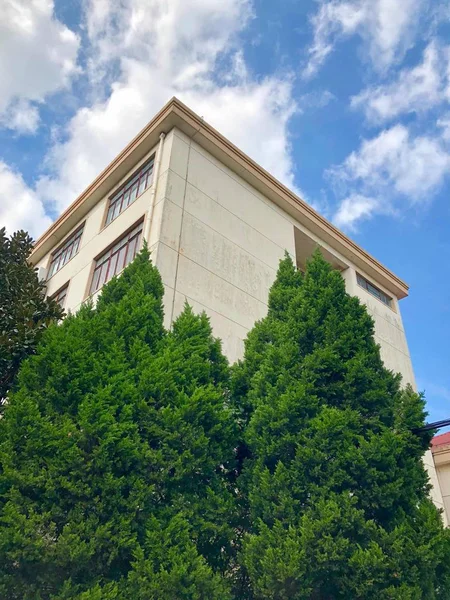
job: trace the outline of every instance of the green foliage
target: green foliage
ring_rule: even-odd
[[[254,326],[246,342],[244,359],[231,371],[205,315],[196,316],[187,305],[169,332],[163,327],[162,282],[145,248],[119,277],[106,284],[95,308],[88,304],[59,324],[46,330],[35,352],[23,363],[0,424],[0,599],[25,600],[336,600],[341,599],[450,600],[450,539],[428,497],[428,482],[421,460],[431,435],[416,436],[410,431],[424,424],[424,399],[383,366],[373,335],[373,323],[364,306],[346,293],[343,279],[317,252],[302,276],[286,255],[270,293],[268,316]]]
[[[409,387],[401,389],[400,378],[384,367],[373,334],[373,323],[364,306],[346,293],[343,279],[317,252],[309,263],[304,277],[298,273],[288,255],[282,262],[269,299],[269,314],[248,335],[244,359],[234,369],[232,388],[236,405],[240,408],[245,442],[239,450],[244,459],[239,482],[246,530],[241,557],[247,598],[281,600],[376,599],[425,599],[450,598],[450,539],[428,497],[427,477],[421,460],[430,438],[411,434],[411,429],[424,424],[424,400]]]
[[[227,475],[233,465],[236,431],[228,396],[229,368],[205,315],[196,316],[187,305],[169,333],[163,329],[162,282],[145,249],[118,279],[113,279],[104,289],[96,308],[88,305],[47,331],[36,353],[22,365],[17,385],[0,422],[0,514],[2,533],[0,540],[0,598],[44,600],[182,599],[193,600],[229,598],[227,572],[233,552],[235,500]]]
[[[27,261],[33,246],[33,240],[23,231],[18,231],[8,238],[4,227],[0,231],[0,401],[4,401],[15,380],[16,375],[23,360],[34,352],[39,339],[50,323],[62,318],[63,312],[57,303],[50,299],[45,299],[45,286],[43,282],[39,282],[36,271]]]

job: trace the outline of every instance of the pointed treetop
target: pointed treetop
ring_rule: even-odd
[[[287,314],[287,309],[293,297],[294,297],[302,283],[302,275],[295,265],[290,255],[286,250],[284,259],[280,261],[275,281],[272,286],[269,293],[269,315],[281,319],[285,319]]]
[[[163,301],[164,287],[158,269],[152,264],[146,243],[143,249],[118,277],[115,277],[105,285],[97,303],[96,312],[104,318],[109,320],[111,328],[116,335],[125,337],[129,342],[140,339],[152,347],[164,336],[163,320],[164,316]]]
[[[364,305],[346,292],[344,279],[317,250],[308,262],[300,285],[284,285],[297,280],[289,258],[282,260],[272,295],[274,308],[248,335],[244,359],[233,371],[233,402],[243,415],[244,444],[239,447],[242,474],[237,484],[246,504],[247,530],[242,556],[254,598],[308,600],[315,598],[427,598],[440,599],[441,577],[447,583],[450,573],[450,539],[428,497],[427,476],[421,459],[427,442],[410,432],[424,420],[424,400],[410,389],[401,390],[399,377],[384,367],[374,336],[374,324]]]

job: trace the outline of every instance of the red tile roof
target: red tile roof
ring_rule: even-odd
[[[450,445],[450,432],[434,436],[432,440],[431,441],[432,450],[438,447],[446,445]]]

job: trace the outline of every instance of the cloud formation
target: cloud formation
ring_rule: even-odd
[[[54,17],[54,5],[52,0],[4,0],[1,5],[2,12],[0,22],[0,123],[21,133],[32,133],[37,129],[39,121],[38,106],[49,95],[68,86],[73,76],[78,73],[77,58],[80,41],[77,35]]]
[[[441,187],[448,169],[449,116],[432,113],[431,122],[415,127],[400,121],[405,114],[423,114],[450,101],[450,49],[430,40],[418,65],[398,68],[414,37],[418,21],[423,16],[426,0],[405,0],[401,3],[384,0],[323,0],[312,18],[313,42],[307,53],[309,62],[303,75],[313,76],[342,39],[360,39],[360,57],[375,68],[368,71],[374,81],[351,99],[334,96],[332,92],[314,89],[284,69],[256,77],[248,65],[243,50],[243,36],[255,16],[252,0],[84,0],[79,37],[55,17],[53,0],[5,0],[8,19],[0,24],[0,75],[7,73],[0,85],[0,127],[24,134],[34,133],[40,125],[40,105],[52,94],[71,85],[75,76],[79,76],[77,108],[60,129],[51,131],[50,143],[44,162],[36,168],[30,189],[14,168],[3,166],[21,189],[15,202],[4,201],[9,223],[17,223],[31,199],[40,206],[37,214],[45,216],[44,206],[53,215],[65,209],[127,143],[174,94],[181,99],[269,171],[305,199],[296,183],[290,133],[291,116],[309,108],[323,106],[333,101],[332,110],[340,104],[359,110],[365,115],[364,125],[386,128],[371,134],[341,164],[326,170],[339,194],[334,219],[341,227],[355,227],[358,222],[382,213],[398,214],[398,208],[423,204]],[[32,226],[35,234],[48,222],[40,216]],[[82,58],[83,72],[76,61],[79,54]],[[12,76],[15,68],[22,76]]]
[[[95,100],[91,105],[81,108],[68,123],[62,141],[57,141],[47,156],[48,174],[38,181],[37,192],[44,201],[53,204],[58,212],[64,209],[122,148],[174,94],[178,97],[286,184],[294,188],[293,166],[288,133],[288,122],[296,107],[292,94],[292,83],[289,75],[275,75],[257,79],[251,75],[239,50],[238,36],[251,17],[251,8],[247,0],[150,0],[126,0],[120,3],[91,2],[86,5],[85,21],[89,38],[88,71]]]
[[[308,78],[316,74],[327,58],[332,52],[338,42],[353,35],[357,35],[362,39],[364,46],[364,53],[377,71],[384,71],[394,63],[400,61],[412,43],[423,4],[423,0],[403,0],[399,2],[388,0],[322,0],[318,10],[311,20],[313,31],[313,41],[308,51],[308,61],[303,75]]]
[[[383,130],[376,136],[362,142],[358,150],[351,153],[342,164],[329,170],[329,176],[342,189],[351,189],[350,195],[345,196],[334,217],[336,224],[342,227],[354,228],[357,221],[377,214],[392,213],[401,208],[426,205],[450,172],[450,155],[445,146],[439,139],[425,135],[412,135],[406,126],[398,124],[388,129]]]
[[[42,231],[50,225],[52,220],[45,213],[44,207],[36,193],[27,186],[19,172],[14,171],[2,161],[0,161],[0,188],[1,192],[0,213],[0,222],[2,227],[6,227],[7,232],[11,233],[19,229],[24,229],[30,233],[33,237],[37,237]]]
[[[390,83],[365,89],[359,94],[351,99],[351,107],[363,110],[369,122],[376,124],[386,122],[406,113],[423,113],[445,101],[450,100],[448,74],[445,70],[450,56],[448,47],[439,48],[436,42],[431,42],[424,51],[423,60],[420,64],[412,68],[403,69]]]

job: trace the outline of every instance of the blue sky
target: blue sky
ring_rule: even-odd
[[[450,336],[450,9],[446,0],[282,0],[278,2],[263,0],[87,0],[4,0],[0,32],[0,223],[10,231],[23,227],[37,237],[172,95],[176,95],[411,285],[411,295],[400,303],[419,389],[426,389],[430,419],[450,418],[450,366],[447,347]]]

